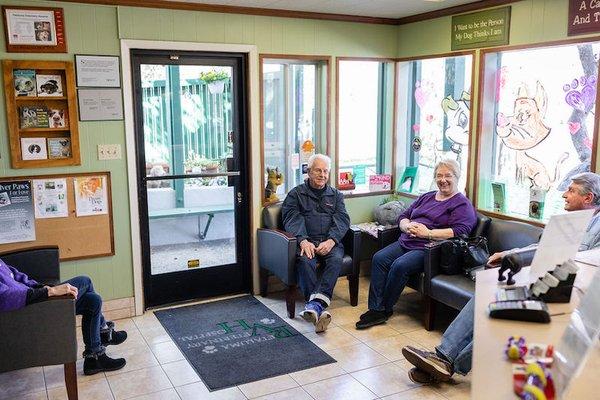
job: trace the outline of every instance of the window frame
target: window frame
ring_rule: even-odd
[[[396,59],[396,76],[395,81],[396,101],[394,113],[394,123],[396,127],[394,133],[394,144],[397,143],[398,135],[398,127],[397,127],[399,112],[399,102],[397,97],[400,69],[397,65],[402,62],[406,62],[419,61],[438,58],[445,58],[465,56],[472,56],[471,69],[471,104],[469,110],[469,145],[467,159],[465,189],[465,195],[471,202],[476,207],[476,199],[470,189],[471,161],[473,153],[473,149],[476,143],[477,135],[474,125],[475,109],[473,100],[476,86],[476,64],[477,58],[476,50],[464,50],[462,51],[448,52],[419,56],[405,57]],[[398,156],[396,145],[394,145],[393,163],[394,167],[393,174],[395,178],[397,174],[396,166],[398,165],[397,155]],[[403,196],[414,199],[418,198],[420,194],[404,192],[398,192]],[[479,91],[480,86],[476,88]],[[397,189],[393,186],[394,191]]]
[[[482,151],[481,147],[482,143],[481,136],[483,133],[483,110],[485,78],[485,63],[486,55],[492,53],[499,53],[509,51],[535,49],[554,46],[573,45],[589,42],[600,42],[600,35],[590,36],[543,42],[485,48],[479,50],[478,65],[477,100],[477,124],[475,138],[475,144],[477,151],[475,162],[473,193],[472,201],[477,211],[485,215],[500,219],[517,221],[541,227],[545,227],[545,222],[536,219],[517,216],[506,213],[501,213],[496,211],[483,209],[478,206],[480,191],[479,193],[480,179],[480,159],[482,155]],[[594,117],[595,121],[592,137],[592,153],[590,163],[590,171],[598,173],[596,166],[599,140],[600,120]],[[594,110],[594,115],[599,115],[600,109],[600,100],[598,94],[600,90],[600,63],[599,61],[597,72],[596,91],[597,95]]]
[[[264,150],[265,152],[264,99],[263,66],[266,60],[278,60],[292,62],[297,62],[300,64],[308,62],[323,63],[326,74],[326,81],[321,83],[325,86],[325,94],[324,114],[321,118],[325,118],[325,132],[320,135],[325,141],[326,154],[330,154],[330,111],[331,97],[330,93],[331,89],[331,70],[332,56],[316,55],[280,54],[271,54],[265,53],[259,55],[259,92],[260,100],[259,104],[260,110],[260,151],[261,173],[261,202],[262,206],[266,206],[272,203],[265,199],[265,188],[266,184],[265,177],[266,171]]]
[[[330,176],[330,182],[335,182],[333,187],[338,188],[339,166],[339,140],[340,134],[339,129],[340,123],[340,101],[339,103],[340,83],[339,75],[340,69],[340,61],[372,61],[392,64],[393,68],[391,75],[393,79],[393,85],[392,104],[391,108],[392,118],[391,131],[392,135],[392,145],[390,161],[391,163],[391,190],[356,193],[343,192],[345,198],[352,198],[372,196],[392,194],[394,191],[396,178],[395,173],[396,127],[396,113],[398,96],[396,83],[397,73],[397,67],[396,58],[386,57],[349,57],[343,56],[341,57],[336,57],[336,85],[335,102],[336,106],[335,125],[335,165],[331,172],[334,176]],[[378,115],[378,122],[380,119],[380,115]],[[378,126],[378,135],[380,128]]]

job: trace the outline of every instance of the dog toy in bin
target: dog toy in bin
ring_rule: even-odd
[[[525,343],[525,338],[521,336],[510,336],[505,351],[506,356],[510,359],[514,361],[522,359],[527,353],[527,347]]]

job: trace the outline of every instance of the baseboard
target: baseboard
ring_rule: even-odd
[[[102,312],[106,320],[116,320],[128,318],[135,316],[135,310],[134,297],[124,298],[104,301],[102,307]],[[77,326],[81,326],[81,315],[77,315]]]

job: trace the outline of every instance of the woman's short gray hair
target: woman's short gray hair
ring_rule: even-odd
[[[438,169],[443,166],[447,168],[452,172],[455,177],[459,178],[460,176],[460,167],[457,161],[456,161],[452,159],[446,159],[439,161],[436,165],[434,169],[434,179]]]
[[[600,206],[600,175],[594,173],[588,172],[577,174],[571,178],[572,182],[580,186],[580,194],[585,196],[590,193],[593,195],[593,199],[592,204],[596,206]]]
[[[323,154],[318,153],[313,155],[308,159],[308,168],[311,169],[314,163],[317,159],[321,160],[327,164],[327,169],[330,170],[331,168],[331,158]]]

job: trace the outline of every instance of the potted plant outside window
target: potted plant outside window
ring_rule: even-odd
[[[229,79],[229,75],[222,71],[211,70],[207,72],[200,72],[200,79],[206,83],[211,94],[219,94],[223,93],[224,89],[225,82]]]

